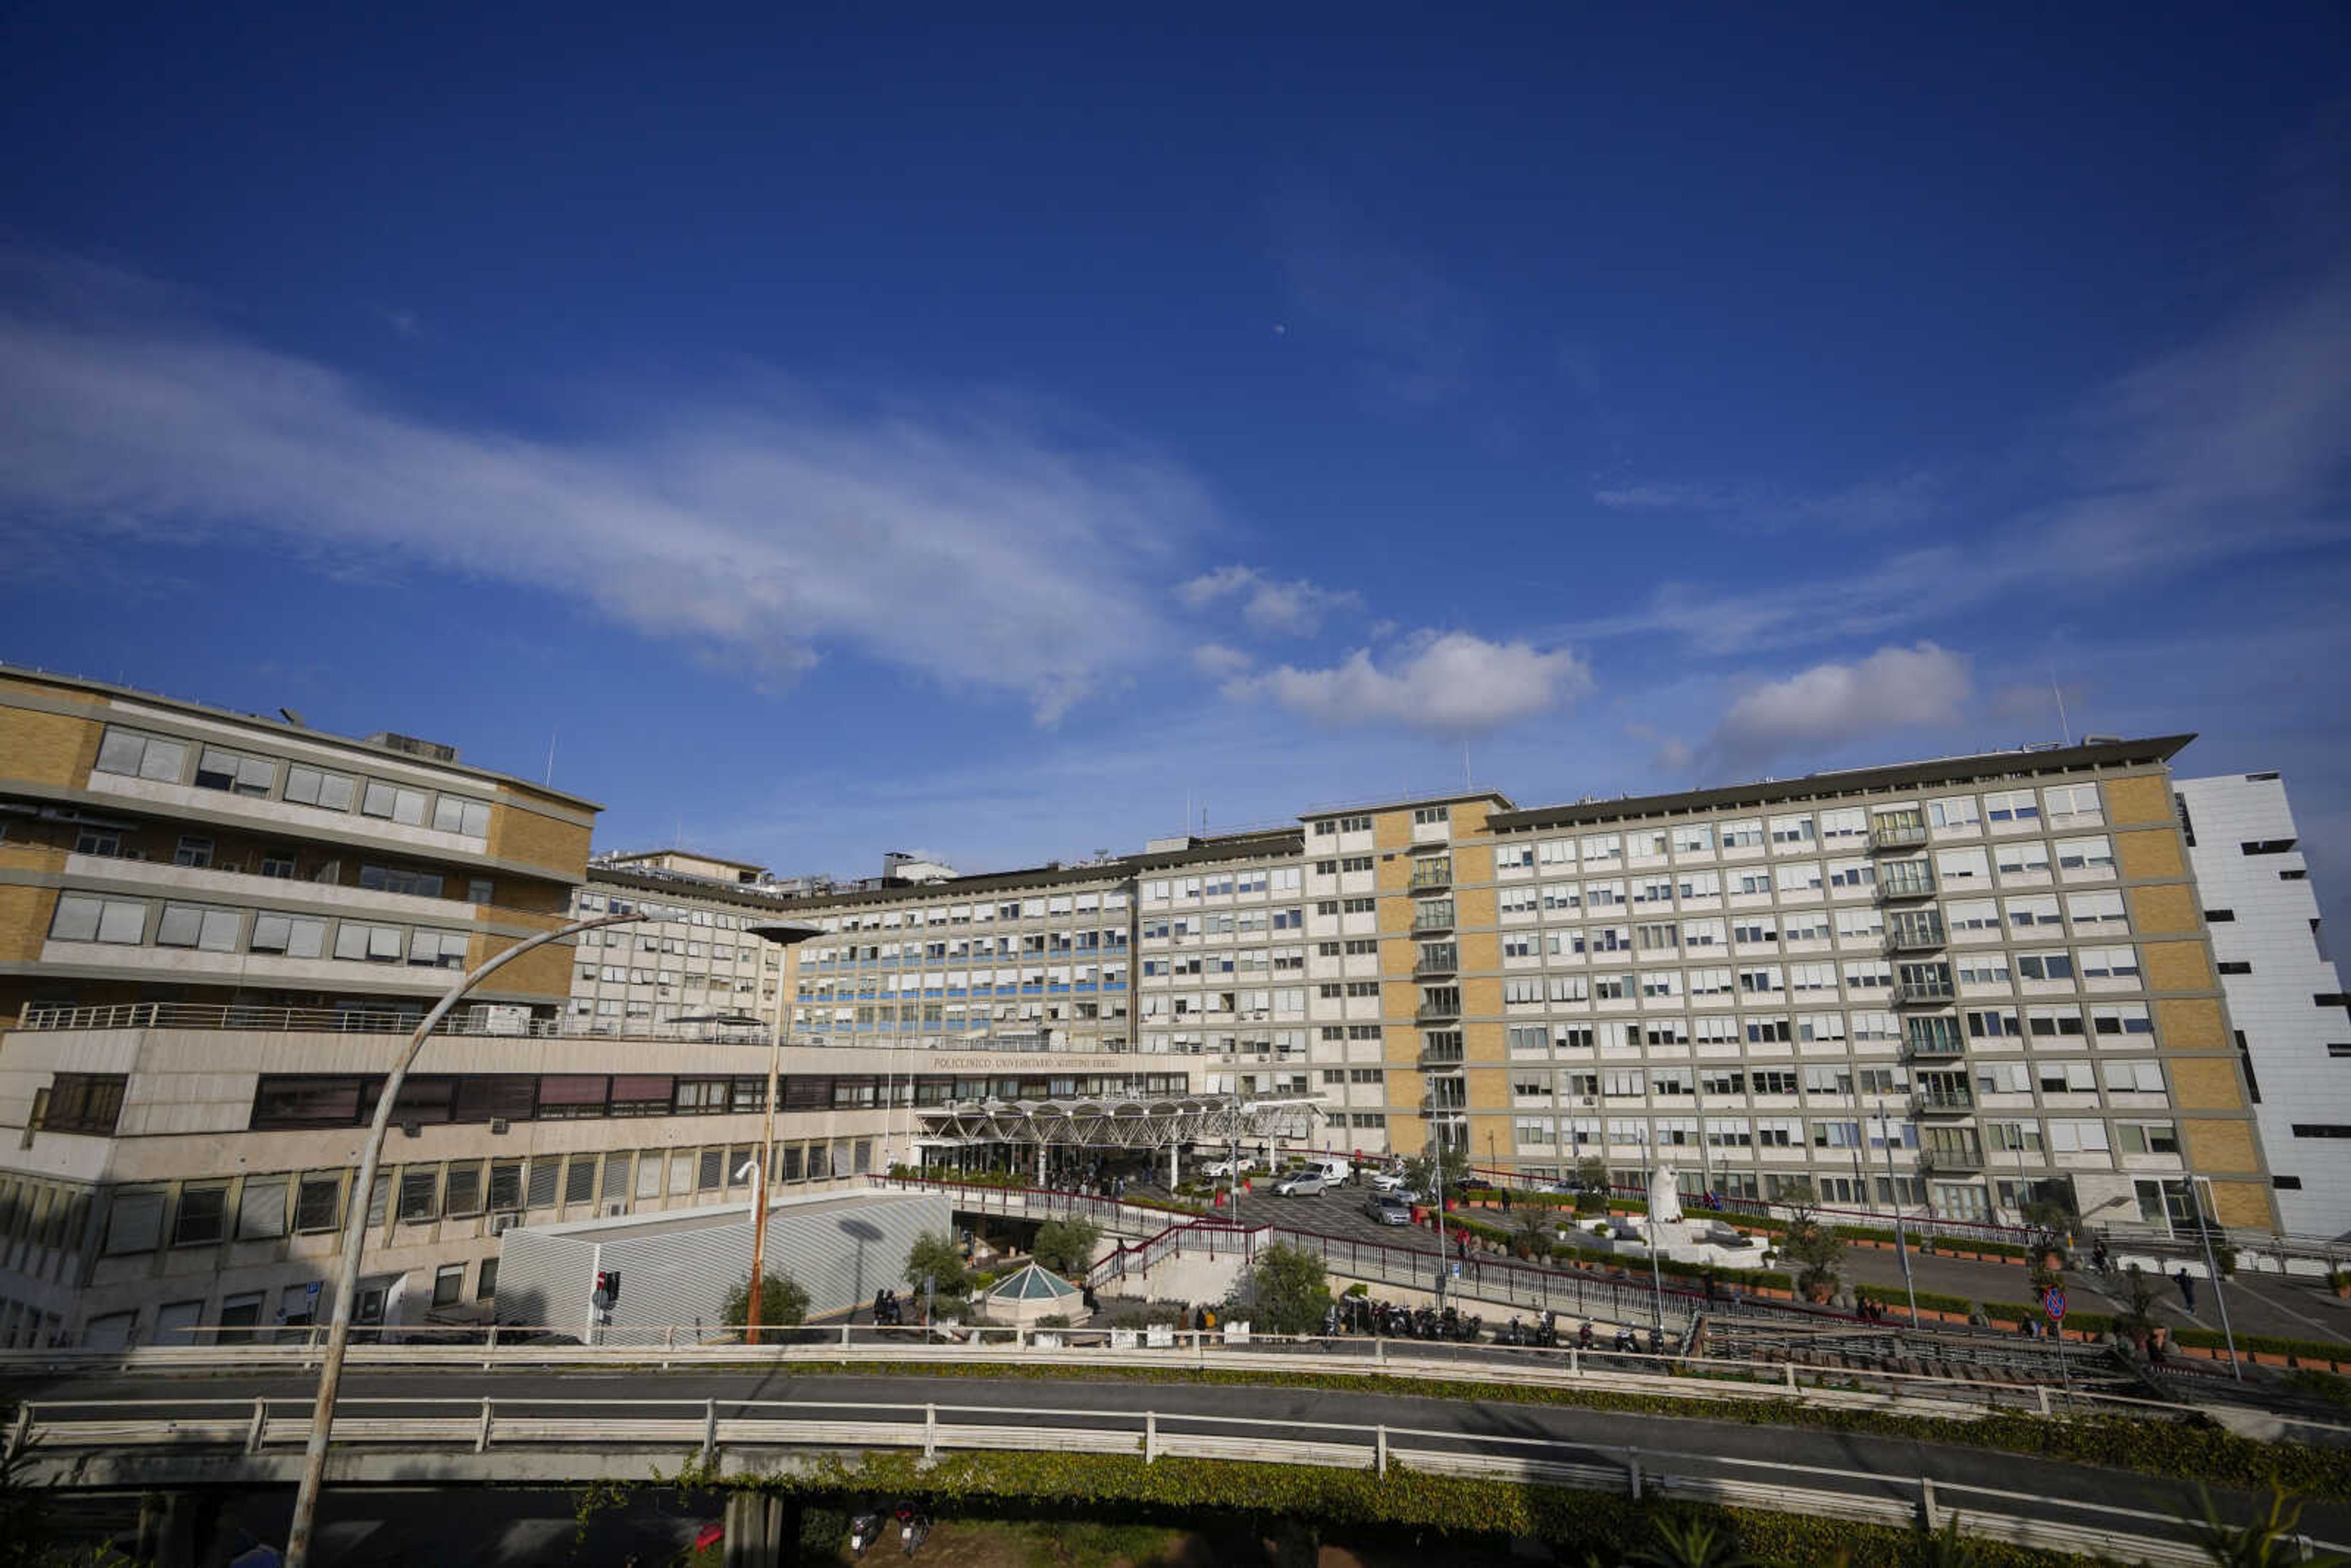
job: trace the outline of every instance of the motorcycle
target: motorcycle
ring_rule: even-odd
[[[1586,1321],[1580,1325],[1577,1336],[1578,1348],[1589,1352],[1593,1346],[1595,1337],[1593,1322]]]
[[[1497,1330],[1496,1341],[1498,1344],[1515,1347],[1526,1343],[1520,1320],[1514,1315],[1500,1328]]]
[[[882,1518],[877,1512],[860,1512],[852,1518],[850,1527],[849,1546],[852,1557],[861,1558],[875,1542],[882,1531]]]
[[[931,1521],[916,1504],[909,1501],[899,1504],[895,1516],[899,1523],[904,1555],[911,1558],[926,1539],[931,1528]]]

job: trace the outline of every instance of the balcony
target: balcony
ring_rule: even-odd
[[[1460,1067],[1465,1062],[1465,1051],[1461,1045],[1434,1046],[1423,1045],[1416,1059],[1416,1065],[1423,1070],[1439,1070]]]
[[[1906,978],[1897,981],[1894,990],[1894,999],[1898,1006],[1935,1006],[1951,1003],[1956,998],[1955,987],[1948,977],[1936,978]]]
[[[1903,1052],[1905,1059],[1916,1061],[1957,1062],[1963,1055],[1963,1042],[1957,1038],[1915,1037],[1905,1039]]]
[[[1415,1016],[1416,1022],[1452,1020],[1460,1017],[1462,1009],[1458,994],[1447,991],[1426,994],[1416,1009]]]
[[[1412,930],[1416,936],[1450,932],[1456,925],[1456,917],[1451,900],[1446,900],[1416,905]]]
[[[1889,953],[1903,953],[1938,951],[1948,946],[1947,934],[1939,919],[1920,923],[1896,923],[1887,933],[1884,950]]]
[[[1987,1161],[1980,1149],[1971,1146],[1947,1147],[1929,1145],[1921,1148],[1920,1165],[1928,1174],[1966,1174],[1980,1173],[1987,1168]]]
[[[1451,887],[1453,881],[1452,862],[1449,856],[1416,858],[1414,862],[1408,885],[1410,891],[1416,894],[1438,891]]]
[[[1971,1091],[1963,1086],[1938,1088],[1921,1088],[1913,1095],[1913,1108],[1916,1114],[1947,1116],[1971,1114],[1976,1108]]]
[[[1874,821],[1869,836],[1869,846],[1873,852],[1887,852],[1922,846],[1928,841],[1928,829],[1923,821],[1881,818]]]
[[[1458,1094],[1427,1093],[1421,1098],[1419,1109],[1423,1115],[1441,1117],[1467,1116],[1466,1099]]]
[[[1453,975],[1458,971],[1458,950],[1453,944],[1424,945],[1420,949],[1413,971],[1416,977],[1436,977]]]
[[[1877,894],[1881,902],[1907,901],[1933,897],[1937,890],[1933,869],[1926,862],[1898,862],[1881,866],[1877,882]]]

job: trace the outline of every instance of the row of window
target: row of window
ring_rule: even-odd
[[[932,963],[963,962],[1119,950],[1128,946],[1127,932],[1119,926],[922,942],[855,944],[834,947],[804,947],[798,967],[801,973],[821,973],[851,968],[893,968]],[[1260,912],[1254,929],[1267,928]]]
[[[431,1074],[406,1079],[392,1113],[397,1123],[458,1124],[757,1113],[765,1109],[765,1080],[752,1075],[695,1077],[648,1074]],[[1000,1075],[816,1075],[794,1073],[781,1077],[778,1107],[782,1111],[854,1110],[940,1104],[986,1099],[1111,1099],[1182,1096],[1189,1080],[1182,1073]],[[358,1125],[371,1119],[385,1080],[378,1075],[270,1074],[260,1077],[249,1124],[254,1130]]]
[[[643,913],[658,922],[715,930],[739,931],[772,921],[772,915],[744,915],[696,906],[667,904],[638,895],[624,896],[583,890],[574,895],[575,913],[584,915]],[[611,933],[618,939],[625,940],[627,934]]]
[[[465,838],[486,838],[492,803],[453,792],[437,792],[235,749],[110,727],[102,737],[95,770],[263,799],[277,791],[282,800],[326,811],[358,813],[406,826],[426,826]]]
[[[1861,848],[1868,843],[1874,825],[1870,809],[1855,807],[1784,815],[1557,838],[1522,845],[1506,843],[1496,852],[1514,865],[1612,864],[1634,858],[1699,855],[1770,848],[1773,853],[1799,852],[1847,842]],[[1933,831],[1950,833],[1981,831],[1987,824],[1995,834],[2095,825],[2105,821],[2096,785],[2086,783],[2042,789],[2021,789],[1934,799],[1913,810]]]
[[[471,940],[469,932],[380,924],[350,918],[169,902],[156,907],[142,900],[71,892],[59,894],[49,934],[53,939],[132,946],[144,945],[223,953],[237,952],[299,958],[319,958],[437,968],[464,968]]]
[[[907,926],[983,924],[994,921],[1032,920],[1127,909],[1130,898],[1123,888],[1034,897],[989,903],[943,904],[914,909],[895,908],[813,917],[812,924],[828,932],[893,929]]]
[[[2153,1025],[2145,1003],[2119,1003],[2088,1007],[1975,1008],[1957,1015],[1903,1019],[1890,1012],[1862,1011],[1784,1015],[1699,1015],[1680,1019],[1605,1019],[1589,1023],[1518,1023],[1505,1027],[1506,1048],[1514,1055],[1544,1055],[1553,1051],[1627,1050],[1647,1045],[1819,1043],[1893,1044],[1906,1041],[1922,1051],[1956,1051],[1962,1037],[1980,1040],[2105,1038],[2115,1041],[2152,1035]]]
[[[1715,1150],[1774,1149],[1861,1152],[1898,1150],[1923,1155],[1928,1160],[1957,1158],[1980,1164],[1986,1145],[2003,1157],[2033,1154],[2073,1155],[2104,1154],[2179,1155],[2181,1152],[2176,1124],[2168,1122],[2109,1122],[2091,1119],[2054,1119],[2040,1122],[1986,1124],[1980,1142],[1974,1128],[1940,1128],[1892,1118],[1840,1119],[1676,1117],[1626,1118],[1519,1116],[1513,1119],[1514,1140],[1523,1147],[1610,1145],[1706,1148]]]
[[[1520,1067],[1511,1070],[1511,1092],[1517,1097],[1604,1099],[1699,1096],[1714,1099],[1756,1096],[1849,1097],[1855,1094],[1899,1093],[1911,1087],[1912,1070],[1901,1066],[1861,1067],[1837,1061],[1782,1068],[1672,1065],[1550,1071]],[[2106,1061],[2055,1060],[1972,1063],[1969,1070],[1984,1093],[2095,1093],[2100,1086],[2116,1093],[2163,1093],[2166,1082],[2159,1059],[2141,1058]],[[1941,1082],[1953,1077],[1949,1071],[1923,1071],[1918,1081]]]

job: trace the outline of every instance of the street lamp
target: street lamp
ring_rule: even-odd
[[[785,976],[779,972],[766,1086],[765,1125],[758,1160],[758,1177],[754,1197],[753,1243],[747,1303],[746,1343],[760,1343],[765,1238],[769,1203],[781,1047],[785,1017],[791,1001]],[[785,951],[820,933],[817,927],[788,922],[746,927],[747,933]]]
[[[348,1207],[329,1332],[320,1372],[315,1407],[284,1559],[287,1568],[306,1568],[319,1497],[322,1490],[335,1405],[350,1332],[371,1191],[392,1113],[406,1076],[430,1034],[459,1001],[492,972],[533,949],[592,928],[645,921],[646,913],[625,913],[572,923],[507,947],[461,977],[425,1016],[413,1031],[381,1089]]]

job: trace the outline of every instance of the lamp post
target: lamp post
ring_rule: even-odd
[[[2189,1203],[2192,1208],[2208,1275],[2221,1323],[2232,1375],[2238,1382],[2242,1383],[2242,1372],[2236,1350],[2220,1274],[2211,1245],[2209,1222],[2202,1196],[2192,1176],[2186,1185]]]
[[[1893,1209],[1898,1258],[1905,1282],[1910,1324],[1915,1329],[1919,1327],[1915,1289],[1903,1224],[1901,1201],[1891,1153],[1891,1120],[1881,1106],[1878,1119],[1881,1126],[1882,1145],[1889,1184],[1889,1197]]]
[[[764,1244],[769,1202],[781,1049],[785,1017],[791,1002],[787,976],[779,967],[776,1009],[771,1027],[770,1052],[766,1082],[765,1121],[754,1199],[753,1242],[747,1302],[746,1343],[760,1343],[764,1272]],[[785,951],[819,933],[815,926],[781,923],[747,927],[749,934]]]
[[[492,972],[531,950],[590,929],[647,920],[645,913],[626,913],[572,923],[507,947],[458,979],[415,1028],[381,1089],[348,1206],[329,1336],[321,1365],[314,1412],[284,1558],[287,1568],[306,1568],[319,1498],[322,1489],[337,1396],[350,1337],[371,1191],[394,1107],[407,1074],[433,1030],[460,1000]]]

